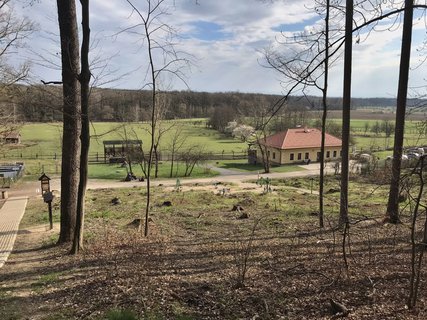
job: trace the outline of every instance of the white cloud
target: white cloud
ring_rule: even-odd
[[[281,88],[278,80],[279,74],[260,66],[261,51],[274,43],[275,37],[280,36],[279,28],[288,33],[319,21],[313,11],[307,9],[315,3],[311,0],[291,0],[271,1],[249,0],[169,0],[169,14],[162,19],[176,28],[184,36],[177,47],[194,56],[196,63],[188,77],[188,83],[191,89],[199,91],[231,91],[275,93],[281,93]],[[120,77],[119,81],[108,85],[125,88],[139,88],[143,85],[147,59],[141,36],[118,32],[140,21],[125,0],[92,0],[91,5],[91,31],[94,40],[97,44],[92,56],[99,55],[110,58],[110,70],[116,70],[115,77]],[[354,44],[353,83],[353,92],[355,96],[388,96],[395,94],[399,61],[400,41],[400,29],[392,32],[371,33],[368,39],[359,44]],[[55,2],[47,1],[35,2],[33,6],[23,6],[29,0],[18,0],[17,10],[29,16],[40,25],[40,31],[34,35],[29,45],[33,50],[45,55],[59,52],[57,17]],[[199,21],[218,25],[218,32],[227,35],[211,41],[197,39],[196,28]],[[336,96],[342,95],[342,72],[341,61],[331,72],[330,94]],[[61,73],[34,65],[35,79],[54,80],[59,79]],[[411,83],[418,84],[422,82],[425,66],[411,72]],[[418,23],[415,27],[417,34],[414,38],[415,45],[424,39],[425,27],[423,23]],[[184,89],[184,85],[177,83],[175,89]],[[126,76],[120,76],[133,70],[139,71]],[[412,62],[416,63],[417,59],[415,50]]]

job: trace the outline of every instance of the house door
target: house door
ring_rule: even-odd
[[[315,161],[319,162],[320,161],[320,157],[321,153],[319,152],[317,152],[317,160]]]

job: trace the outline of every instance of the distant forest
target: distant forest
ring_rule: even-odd
[[[165,106],[164,119],[202,118],[211,117],[216,110],[220,109],[244,116],[249,116],[256,114],[255,109],[271,106],[279,100],[282,96],[251,93],[227,92],[210,93],[206,92],[178,91],[171,91],[161,95]],[[50,86],[16,86],[12,88],[7,96],[3,96],[0,101],[3,111],[12,112],[17,120],[28,122],[45,122],[62,121],[62,88],[58,86]],[[149,119],[150,109],[150,91],[94,88],[91,93],[90,114],[91,121],[104,121],[127,122],[145,121]],[[321,98],[312,96],[307,97],[291,97],[286,104],[286,110],[321,110]],[[352,103],[352,108],[371,107],[369,108],[394,107],[396,102],[394,98],[353,98]],[[330,110],[340,110],[342,106],[342,98],[330,98],[328,101]],[[408,102],[412,106],[420,105],[424,100],[414,99]]]

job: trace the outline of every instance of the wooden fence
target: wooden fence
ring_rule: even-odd
[[[49,160],[60,161],[62,156],[60,153],[47,154],[37,153],[33,153],[29,154],[25,153],[12,153],[10,152],[1,154],[1,158],[9,160],[19,161],[32,160]],[[232,152],[210,153],[203,153],[202,155],[203,159],[208,160],[213,160],[217,161],[224,160],[240,160],[247,159],[247,151],[242,151],[240,152]],[[109,157],[105,158],[103,153],[96,152],[89,154],[89,160],[88,158],[90,164],[102,164],[107,163],[120,162],[118,158],[117,158],[112,161]],[[167,152],[161,152],[159,161],[170,161],[172,158],[172,154]],[[174,155],[174,159],[179,161],[181,157],[179,153]]]

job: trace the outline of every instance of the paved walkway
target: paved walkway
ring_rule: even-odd
[[[12,251],[15,240],[18,233],[19,227],[20,222],[24,214],[27,203],[28,197],[11,197],[6,200],[4,204],[0,210],[0,268],[4,265],[9,256]]]

